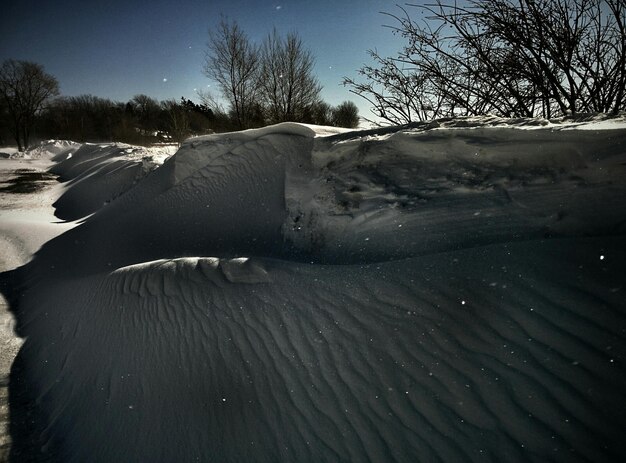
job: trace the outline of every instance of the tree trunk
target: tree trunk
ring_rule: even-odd
[[[18,152],[21,152],[22,150],[22,146],[20,140],[19,134],[18,133],[15,137],[15,140],[17,144],[18,150]]]
[[[22,146],[20,133],[20,129],[19,125],[17,121],[15,121],[14,124],[14,132],[13,130],[14,137],[18,147],[18,151],[21,152],[22,150]]]
[[[26,125],[23,126],[22,139],[23,145],[25,150],[28,148],[29,144],[29,136],[28,129]]]

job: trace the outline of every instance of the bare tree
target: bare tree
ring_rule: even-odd
[[[137,94],[128,102],[127,106],[131,111],[138,124],[139,128],[142,132],[142,135],[147,135],[157,131],[158,129],[159,116],[161,111],[161,106],[157,100],[144,94]]]
[[[210,38],[205,56],[203,71],[205,75],[219,84],[223,96],[228,102],[238,128],[243,129],[250,127],[254,118],[254,106],[258,96],[259,83],[258,74],[260,61],[258,47],[250,41],[245,33],[234,20],[231,24],[223,19],[215,32],[210,32]]]
[[[228,131],[233,129],[232,122],[223,106],[213,94],[207,90],[200,90],[196,92],[202,104],[212,113],[211,122],[212,129],[217,132],[221,132]]]
[[[320,100],[314,104],[310,107],[308,113],[305,117],[304,122],[309,123],[325,126],[331,126],[333,123],[333,108],[329,104],[322,100]]]
[[[0,70],[0,97],[4,100],[10,123],[10,131],[14,137],[20,151],[28,147],[30,138],[37,114],[52,97],[58,95],[59,89],[57,80],[52,76],[44,72],[43,66],[33,62],[13,60],[5,60]]]
[[[369,54],[378,66],[366,65],[357,72],[366,79],[362,81],[350,78],[344,78],[344,84],[352,87],[351,91],[368,101],[372,106],[372,110],[376,116],[394,124],[405,124],[417,120],[423,120],[442,115],[444,99],[442,94],[427,76],[427,71],[423,69],[416,71],[416,66],[406,64],[398,58],[386,58],[381,56],[374,50],[370,50]],[[370,122],[375,122],[366,118]]]
[[[267,36],[262,47],[261,56],[261,68],[260,83],[264,105],[272,122],[294,121],[299,122],[303,121],[313,105],[318,102],[320,98],[321,86],[313,73],[314,58],[311,52],[305,48],[299,36],[295,33],[290,33],[283,39],[274,28],[272,33]]]
[[[212,111],[212,112],[225,115],[226,113],[222,105],[214,95],[214,94],[207,90],[200,89],[196,93],[202,104]]]
[[[189,117],[185,108],[175,100],[171,99],[160,102],[166,116],[166,122],[165,124],[168,132],[174,141],[179,145],[191,134]]]
[[[359,123],[358,107],[354,103],[350,101],[345,101],[333,109],[332,114],[332,119],[333,125],[339,127],[352,128],[356,128]]]
[[[548,117],[583,112],[617,112],[626,108],[626,5],[623,0],[467,0],[461,4],[434,0],[433,3],[400,7],[400,14],[385,13],[397,24],[390,28],[408,42],[396,57],[384,58],[371,51],[376,65],[363,67],[359,72],[364,81],[345,77],[344,84],[352,86],[352,91],[372,103],[374,114],[388,122],[403,123],[435,117],[492,113],[504,116],[540,116]],[[409,8],[420,8],[425,20],[415,21],[409,13]]]

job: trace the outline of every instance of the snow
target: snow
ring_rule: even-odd
[[[11,147],[4,147],[0,148],[0,159],[5,159],[13,157],[18,152],[17,148]]]
[[[143,158],[147,155],[123,144],[81,145],[69,156],[56,157],[51,169],[65,182],[41,192],[55,208],[56,219],[46,215],[45,223],[56,231],[27,264],[1,275],[0,286],[16,318],[16,332],[26,340],[14,364],[11,383],[13,415],[28,412],[30,422],[13,427],[14,454],[37,460],[70,461],[441,461],[618,460],[626,451],[621,433],[626,421],[618,405],[626,400],[626,310],[623,291],[626,278],[626,125],[621,118],[549,121],[484,117],[357,131],[291,124],[189,139],[160,166]],[[18,214],[0,227],[0,236],[14,239]]]
[[[43,141],[34,146],[32,146],[23,152],[19,152],[16,148],[0,148],[0,153],[8,153],[10,158],[17,159],[50,159],[57,155],[69,155],[81,145],[75,142],[64,140],[46,140],[48,141]]]
[[[71,158],[72,154],[82,146],[100,146],[100,144],[88,143],[83,144],[66,140],[47,140],[39,143],[22,152],[13,147],[0,147],[0,158],[25,159],[54,159],[57,161]],[[178,148],[178,144],[160,144],[148,147],[135,146],[119,143],[105,145],[114,145],[125,148],[125,154],[128,159],[140,159],[148,157],[155,164],[160,165],[168,158],[176,152]]]
[[[73,224],[59,224],[54,214],[53,201],[64,191],[57,186],[48,185],[45,191],[36,191],[29,195],[8,193],[2,188],[10,184],[11,179],[16,177],[15,172],[45,172],[54,164],[45,157],[42,159],[30,159],[26,158],[4,159],[0,160],[0,240],[4,240],[6,244],[3,248],[0,265],[0,271],[6,270],[20,266],[29,261],[34,253],[46,242],[68,230]]]

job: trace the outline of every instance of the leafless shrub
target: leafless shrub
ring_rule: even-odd
[[[376,65],[362,67],[358,72],[362,79],[344,78],[344,84],[352,87],[351,91],[371,102],[373,114],[384,120],[395,124],[446,116],[492,114],[508,117],[554,116],[590,112],[616,113],[626,108],[626,4],[621,0],[468,0],[462,4],[437,1],[427,4],[407,4],[398,14],[384,13],[396,23],[389,27],[406,40],[406,44],[396,57],[382,57],[374,51],[369,51]],[[409,9],[419,9],[424,19],[414,20]]]

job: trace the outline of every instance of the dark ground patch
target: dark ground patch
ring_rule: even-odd
[[[40,172],[27,169],[19,169],[14,172],[18,175],[17,176],[6,181],[3,186],[0,186],[0,192],[23,194],[32,193],[41,189],[51,181],[55,180],[57,176],[48,172]]]

